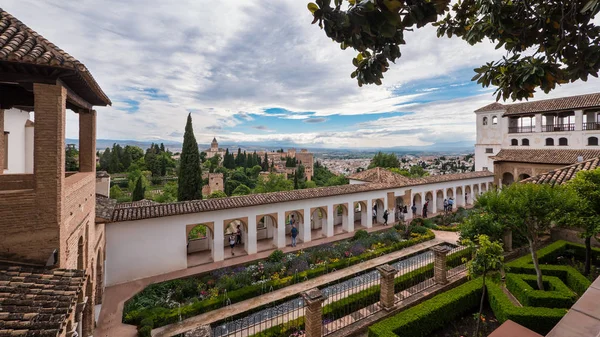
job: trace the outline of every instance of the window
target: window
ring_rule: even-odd
[[[483,122],[482,123],[483,125],[487,125],[488,123],[488,118],[487,117],[483,117]]]
[[[518,146],[518,140],[516,139],[511,139],[511,146]]]
[[[521,144],[523,146],[529,146],[529,140],[527,139],[522,139]]]
[[[493,116],[492,119],[492,125],[496,125],[498,123],[498,119],[497,116]]]
[[[598,138],[596,137],[589,137],[588,140],[588,145],[591,146],[597,146],[599,145],[598,140]]]
[[[483,172],[484,171],[488,171],[488,167],[482,167]]]
[[[485,153],[493,153],[493,148],[486,148],[485,151]]]
[[[563,138],[559,138],[559,146],[566,146],[568,145],[568,141],[567,138],[561,137]]]
[[[554,146],[554,139],[552,138],[546,138],[545,143],[546,146]]]
[[[3,169],[8,169],[8,137],[9,133],[5,131],[3,136],[4,138],[4,147],[3,152],[4,150],[4,157],[3,155],[4,161],[2,164]]]

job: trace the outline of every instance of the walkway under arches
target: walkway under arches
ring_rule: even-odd
[[[354,212],[355,226],[355,230],[368,228],[368,208],[366,202],[367,201],[357,201],[359,202],[354,202]]]

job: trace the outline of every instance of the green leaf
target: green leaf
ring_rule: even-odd
[[[307,6],[309,11],[314,14],[319,8],[316,4],[311,2]]]

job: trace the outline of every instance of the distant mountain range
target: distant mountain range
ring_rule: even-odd
[[[316,154],[321,153],[365,153],[372,153],[380,151],[389,153],[392,152],[400,154],[465,154],[474,152],[474,143],[467,141],[458,141],[460,142],[439,143],[426,146],[403,146],[388,148],[321,148],[312,148],[299,145],[289,144],[284,145],[247,143],[227,144],[219,144],[219,147],[224,148],[236,149],[240,147],[244,150],[249,151],[276,150],[282,148],[286,149],[292,147],[299,148],[306,148],[310,151]],[[162,140],[149,141],[127,140],[97,139],[96,146],[98,150],[103,150],[112,146],[116,143],[122,146],[128,145],[141,147],[143,149],[149,148],[152,143],[163,143],[165,147],[170,149],[174,152],[180,151],[182,146],[181,142]],[[66,144],[78,144],[78,140],[66,138]],[[199,144],[199,149],[206,149],[210,147],[210,144]]]

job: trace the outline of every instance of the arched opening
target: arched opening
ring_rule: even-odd
[[[96,292],[95,301],[96,305],[102,304],[102,300],[104,287],[103,284],[104,278],[103,274],[104,260],[101,249],[99,249],[98,252],[97,256],[96,273]]]
[[[518,146],[518,140],[516,139],[511,139],[511,146]]]
[[[325,207],[318,207],[311,210],[311,233],[313,239],[317,239],[325,236],[327,232],[325,232],[327,224],[327,213]]]
[[[366,228],[368,219],[366,202],[362,201],[359,201],[354,203],[354,213],[355,225],[355,229],[360,228]]]
[[[523,140],[522,138],[521,145],[524,146],[529,146],[529,140],[525,138]]]
[[[205,224],[186,225],[187,254],[188,267],[213,262],[214,260],[214,240],[213,225],[212,223],[208,224],[204,223]]]
[[[444,210],[444,196],[443,191],[439,190],[436,193],[436,212],[443,212]],[[447,200],[446,201],[447,203]]]
[[[465,206],[471,205],[473,200],[472,197],[471,187],[470,186],[466,186],[465,189],[465,197],[464,195]]]
[[[486,117],[484,116],[482,120],[482,125],[488,125],[488,117]]]
[[[462,187],[457,187],[456,190],[456,194],[455,201],[456,207],[463,207],[465,206],[464,202],[463,191]]]
[[[554,146],[554,139],[552,138],[546,138],[545,141],[545,145],[548,146]]]
[[[498,124],[498,120],[497,116],[493,116],[492,119],[492,125],[496,125]]]
[[[85,259],[84,252],[84,243],[83,236],[79,238],[78,242],[78,246],[77,265],[77,269],[81,270],[85,270],[85,267],[84,263]]]
[[[479,184],[474,184],[473,187],[473,202],[475,201],[480,194]]]
[[[586,145],[591,146],[597,146],[599,145],[598,138],[596,137],[589,137],[588,140],[588,144]]]
[[[334,235],[343,233],[344,231],[348,231],[348,212],[347,208],[345,204],[334,205]]]
[[[526,179],[530,177],[530,175],[526,174],[520,174],[518,178],[519,180],[520,181]]]
[[[482,194],[486,192],[487,190],[487,183],[482,183],[481,186],[481,192]]]
[[[263,251],[272,249],[277,247],[277,237],[278,225],[276,217],[273,215],[269,214],[267,215],[262,215],[256,218],[260,218],[257,222],[257,251]],[[285,230],[285,225],[286,224],[282,225],[284,232]]]
[[[402,197],[396,197],[395,200],[396,205],[395,210],[395,217],[396,221],[402,220],[402,221],[406,220],[406,216],[408,213],[408,209],[409,205],[404,205],[404,198]],[[404,207],[406,206],[407,208],[407,213],[404,213]]]
[[[246,255],[248,242],[247,237],[247,224],[243,220],[239,219],[234,219],[224,224],[224,235],[225,259],[229,256],[233,256]],[[231,244],[232,240],[234,243],[234,247],[232,251]]]
[[[513,183],[514,181],[514,176],[509,172],[505,172],[502,176],[502,184],[503,186],[507,186]]]
[[[416,193],[413,198],[413,204],[411,208],[411,210],[413,218],[415,218],[422,214],[422,208],[423,202],[422,198],[421,193]]]
[[[302,212],[299,210],[292,211],[286,212],[286,235],[290,235],[290,245],[291,243],[291,233],[292,225],[298,229],[298,234],[296,238],[297,243],[304,242],[305,237],[304,228],[304,218]],[[305,239],[310,242],[310,237]]]
[[[564,137],[560,137],[562,138],[559,138],[559,146],[568,146],[568,139]]]
[[[433,206],[433,193],[431,192],[427,192],[425,195],[425,202],[423,206],[424,210],[426,210],[425,214],[422,215],[425,217],[429,217],[433,212],[434,211]]]
[[[373,210],[373,226],[380,224],[383,224],[384,222],[383,214],[385,210],[384,202],[380,199],[375,199],[372,204]]]

